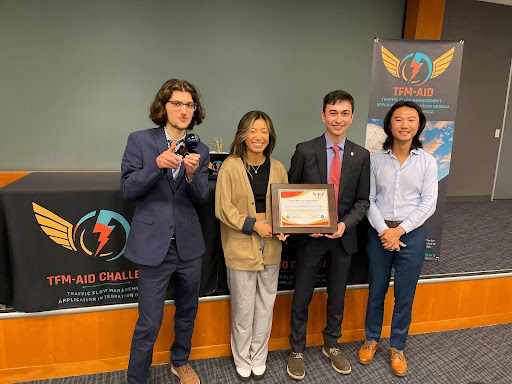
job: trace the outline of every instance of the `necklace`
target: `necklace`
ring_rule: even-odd
[[[263,163],[261,164],[256,167],[252,166],[254,165],[249,164],[251,168],[252,168],[256,175],[258,172],[258,171]]]

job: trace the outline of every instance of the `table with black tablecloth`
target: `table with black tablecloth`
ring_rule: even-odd
[[[124,200],[120,195],[120,172],[69,173],[37,172],[28,175],[0,189],[0,303],[11,305],[18,311],[31,312],[65,308],[132,302],[137,302],[137,265],[121,256],[136,203]],[[210,196],[207,204],[197,209],[207,244],[207,251],[203,258],[203,271],[200,292],[202,296],[227,292],[226,284],[219,283],[219,278],[226,280],[220,243],[219,224],[214,215],[214,195],[215,181],[210,181]],[[172,283],[168,293],[169,300],[173,295]],[[105,226],[112,230],[104,234]]]

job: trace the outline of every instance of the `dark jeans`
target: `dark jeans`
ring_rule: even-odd
[[[339,239],[333,240],[323,238],[310,240],[302,247],[297,250],[297,255],[295,275],[295,289],[293,298],[290,323],[291,331],[289,338],[292,351],[297,352],[304,352],[306,345],[306,330],[308,318],[308,309],[319,272],[321,260],[325,256],[327,264],[327,291],[328,297],[327,301],[326,316],[327,323],[326,327],[322,332],[326,347],[335,347],[341,335],[341,326],[343,318],[345,291],[352,256],[346,253]]]
[[[387,251],[382,245],[377,233],[373,228],[369,229],[367,240],[367,251],[369,259],[369,295],[366,314],[365,327],[366,339],[379,341],[382,328],[384,305],[384,301],[389,285],[392,267],[394,268],[394,293],[395,301],[392,319],[391,330],[390,346],[399,350],[404,350],[411,320],[412,307],[417,283],[425,257],[426,237],[426,231],[424,227],[403,235],[400,240],[408,246],[402,247],[400,251]]]
[[[168,284],[172,275],[176,274],[175,295],[175,304],[176,310],[174,318],[174,341],[171,348],[171,361],[174,366],[179,367],[187,364],[190,353],[192,336],[195,318],[197,313],[202,261],[201,257],[188,261],[183,261],[179,259],[174,239],[164,260],[159,266],[149,266],[139,265],[138,289],[138,305],[139,315],[134,332],[131,347],[127,377],[130,384],[145,383],[149,376],[149,368],[152,362],[153,347],[159,332],[163,318],[164,305]]]

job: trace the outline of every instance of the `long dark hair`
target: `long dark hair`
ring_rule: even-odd
[[[247,138],[254,122],[259,119],[263,119],[267,124],[269,131],[269,142],[263,153],[267,159],[271,154],[275,146],[276,140],[276,135],[272,121],[267,114],[258,110],[247,112],[242,118],[241,118],[233,141],[230,148],[230,155],[243,158],[248,171],[249,166],[246,160],[246,146],[245,141]]]
[[[426,118],[423,112],[421,107],[417,104],[411,101],[406,101],[402,100],[395,103],[388,112],[384,120],[384,130],[387,136],[387,137],[383,145],[383,149],[387,150],[392,148],[394,140],[390,127],[391,123],[391,119],[394,112],[399,108],[403,107],[407,107],[415,109],[418,113],[419,117],[419,126],[418,130],[416,134],[413,138],[411,145],[411,149],[415,149],[422,148],[423,146],[419,138],[426,125]]]

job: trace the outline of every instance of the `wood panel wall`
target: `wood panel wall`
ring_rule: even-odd
[[[0,320],[0,383],[7,383],[93,373],[123,369],[127,367],[131,337],[137,317],[137,309],[42,317]],[[413,311],[410,334],[448,330],[512,322],[512,300],[504,299],[504,292],[512,291],[512,277],[504,278],[418,285]],[[229,300],[200,303],[193,337],[191,358],[196,359],[229,355],[230,313]],[[347,290],[342,342],[364,339],[364,321],[368,289]],[[273,328],[269,345],[270,350],[288,349],[289,321],[292,295],[277,296],[274,312]],[[326,293],[315,293],[311,304],[308,328],[308,346],[323,344],[321,332],[325,324]],[[174,306],[165,306],[163,326],[154,348],[154,364],[168,363],[170,359],[169,349],[173,338],[173,324]],[[391,287],[386,299],[384,318],[383,337],[389,337],[393,300]],[[356,356],[347,356],[352,361],[356,361]]]
[[[407,0],[406,19],[404,29],[404,39],[415,39],[438,40],[442,37],[441,36],[444,16],[445,0]]]

